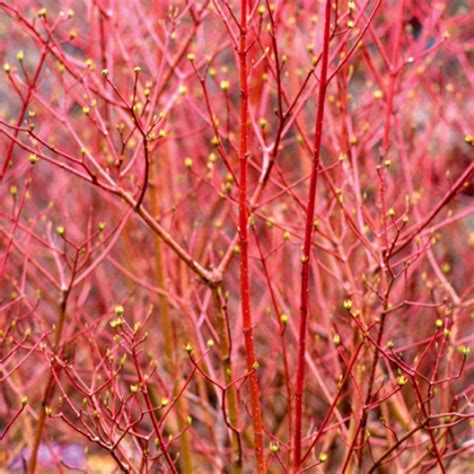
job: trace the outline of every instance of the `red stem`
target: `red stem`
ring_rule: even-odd
[[[266,469],[263,447],[263,425],[260,401],[260,393],[256,371],[257,365],[255,350],[250,300],[248,249],[248,215],[247,192],[248,144],[248,105],[247,56],[247,0],[241,0],[241,7],[240,38],[239,45],[239,59],[241,98],[240,103],[240,136],[239,159],[240,182],[239,193],[239,236],[241,253],[240,254],[240,278],[241,306],[245,344],[247,369],[249,376],[250,399],[252,412],[252,418],[254,433],[254,444],[257,472],[264,474]]]
[[[301,468],[302,446],[302,425],[303,397],[305,374],[305,363],[307,320],[309,305],[309,286],[311,249],[316,193],[319,171],[325,99],[328,84],[327,80],[330,33],[331,0],[327,0],[325,10],[325,21],[322,59],[317,111],[315,129],[314,149],[306,218],[304,243],[302,261],[302,272],[300,314],[297,358],[297,370],[295,392],[295,423],[293,447],[294,451],[294,472],[299,472]]]

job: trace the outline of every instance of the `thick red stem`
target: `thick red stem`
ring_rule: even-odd
[[[240,106],[240,137],[239,158],[240,180],[239,195],[239,229],[240,251],[240,275],[241,309],[242,313],[247,367],[254,434],[254,443],[257,471],[262,474],[266,472],[265,460],[263,448],[263,425],[260,401],[260,393],[256,371],[257,367],[250,302],[248,247],[248,214],[247,191],[248,145],[248,101],[247,42],[247,0],[241,0],[241,9],[239,56],[240,82],[241,95]]]
[[[300,303],[300,314],[297,359],[297,370],[295,392],[295,424],[293,445],[294,453],[294,471],[299,472],[301,468],[302,446],[302,426],[303,398],[305,375],[305,363],[307,320],[309,308],[309,289],[310,267],[311,248],[317,184],[319,175],[320,155],[324,114],[324,108],[327,85],[328,60],[330,36],[331,0],[327,0],[325,10],[325,20],[323,46],[321,69],[315,129],[314,150],[306,217],[304,243],[302,259],[302,273]]]

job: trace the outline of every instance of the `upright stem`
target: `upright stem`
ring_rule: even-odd
[[[168,298],[165,294],[159,294],[159,305],[162,327],[164,343],[164,352],[166,368],[172,373],[174,369],[174,365],[173,334],[171,318],[169,309]],[[160,289],[166,290],[166,281],[162,242],[160,236],[154,233],[155,249],[155,262],[156,266],[155,273],[157,283]],[[160,209],[159,202],[160,204],[159,186],[155,185],[154,190],[154,194],[151,205],[153,215],[159,215]],[[155,170],[153,170],[153,180],[156,185],[157,178]]]
[[[239,424],[237,391],[235,384],[232,384],[233,378],[233,374],[231,356],[231,342],[226,311],[226,304],[222,292],[221,284],[211,289],[216,315],[216,327],[220,342],[220,354],[225,383],[228,388],[226,393],[227,409],[229,422],[232,426],[231,442],[232,446],[232,474],[240,474],[243,472],[242,467],[243,462],[241,448],[240,435],[238,429]]]
[[[165,365],[172,379],[178,370],[178,362],[174,357],[174,350],[172,322],[169,307],[168,297],[164,294],[159,294],[159,301],[160,315],[162,319],[162,323],[164,342],[164,347]],[[179,415],[186,411],[186,402],[183,397],[179,396],[176,400],[176,409],[175,411],[178,425],[178,429],[181,433],[180,440],[181,451],[180,455],[182,470],[183,474],[191,474],[193,470],[192,456],[189,435],[189,431],[185,429],[185,420]],[[166,274],[163,256],[163,250],[161,238],[156,233],[154,234],[155,244],[156,280],[159,288],[166,290]],[[152,207],[153,215],[158,215],[160,210],[160,201],[159,186],[155,186],[155,190],[152,201]],[[182,384],[177,377],[173,392],[175,397],[180,393]],[[149,391],[152,402],[155,397],[154,389]],[[152,179],[156,184],[155,173]],[[151,172],[156,173],[153,168]]]
[[[315,130],[314,149],[305,226],[305,232],[302,262],[302,273],[300,303],[300,314],[297,357],[297,370],[295,392],[295,423],[293,447],[294,451],[294,471],[299,472],[301,468],[302,446],[302,425],[303,397],[305,373],[306,332],[309,304],[309,285],[311,248],[316,192],[319,170],[325,98],[327,87],[327,75],[330,34],[331,0],[326,0],[325,20],[321,72],[319,83],[319,90]]]
[[[49,371],[48,377],[42,401],[38,420],[31,450],[31,454],[28,469],[28,474],[35,474],[37,466],[38,454],[44,429],[46,422],[46,409],[54,394],[54,369],[52,365]],[[55,327],[53,348],[53,352],[56,356],[59,347],[61,344],[62,334],[66,313],[68,297],[69,297],[71,286],[64,291],[63,292],[59,307],[59,316]],[[55,364],[54,360],[51,364]]]
[[[257,472],[266,474],[266,468],[263,447],[263,426],[260,401],[260,393],[256,371],[257,367],[250,302],[248,253],[248,219],[247,186],[248,148],[248,98],[249,94],[247,76],[247,0],[241,0],[240,40],[239,45],[240,92],[241,96],[240,105],[240,136],[239,159],[239,236],[241,253],[240,254],[240,278],[241,306],[245,344],[246,356],[254,434],[254,444]]]

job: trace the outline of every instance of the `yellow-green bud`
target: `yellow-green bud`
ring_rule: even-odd
[[[352,309],[353,304],[352,301],[353,300],[348,299],[346,300],[344,300],[343,305],[344,309],[348,310]]]
[[[397,383],[399,386],[403,386],[408,383],[408,380],[402,375],[400,375],[397,379]]]

